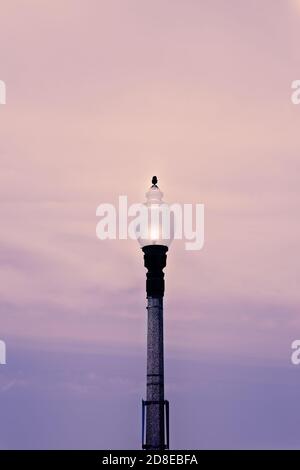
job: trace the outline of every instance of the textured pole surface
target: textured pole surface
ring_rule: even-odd
[[[164,450],[165,436],[164,401],[164,358],[163,335],[163,298],[148,297],[148,304],[147,308],[148,312],[147,350],[147,400],[149,403],[147,407],[146,438],[147,448],[151,449],[160,450]]]
[[[147,276],[146,287],[148,303],[147,306],[148,314],[147,325],[147,379],[146,434],[146,448],[156,450],[165,450],[165,414],[164,391],[164,350],[163,327],[163,307],[164,285],[164,275],[163,270],[166,265],[168,247],[161,245],[150,245],[143,248],[144,256],[144,262],[147,269]]]

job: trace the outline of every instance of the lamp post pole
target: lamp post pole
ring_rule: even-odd
[[[163,309],[164,283],[164,275],[163,270],[166,266],[168,246],[160,244],[149,244],[142,248],[144,255],[144,264],[147,270],[146,291],[147,297],[147,372],[146,401],[143,401],[143,448],[151,450],[164,450],[169,448],[169,403],[165,400],[164,393],[164,348],[163,325]]]

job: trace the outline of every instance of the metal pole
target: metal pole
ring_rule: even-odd
[[[146,443],[148,448],[160,450],[164,450],[165,438],[164,399],[164,356],[163,333],[163,298],[148,297],[148,321],[147,344],[147,399],[148,403],[147,410],[146,433]]]
[[[145,267],[148,269],[146,286],[148,303],[147,306],[148,313],[147,342],[147,399],[143,404],[146,420],[146,443],[143,442],[143,448],[157,450],[163,450],[168,448],[168,422],[165,421],[165,405],[168,412],[168,404],[164,398],[164,350],[163,327],[163,306],[164,284],[164,275],[163,270],[166,265],[166,259],[167,247],[160,245],[150,245],[143,248]],[[165,436],[165,430],[167,430],[167,436]]]

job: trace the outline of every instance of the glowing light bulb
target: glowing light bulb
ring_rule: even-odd
[[[138,240],[142,248],[143,247],[149,245],[158,245],[169,246],[172,240],[173,229],[172,220],[168,213],[168,205],[163,200],[163,194],[157,185],[157,177],[152,177],[152,185],[146,194],[146,199],[145,206],[147,210],[147,219],[148,225],[143,238],[139,237]],[[164,236],[164,232],[171,234],[168,238]],[[169,225],[169,230],[167,230],[165,225]]]

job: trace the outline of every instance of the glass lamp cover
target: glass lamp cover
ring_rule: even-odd
[[[141,247],[152,245],[161,245],[169,247],[170,244],[174,236],[174,220],[173,213],[169,210],[169,206],[163,201],[163,194],[157,185],[153,184],[146,194],[146,202],[143,204],[146,208],[148,217],[147,218],[148,223],[145,232],[141,238],[141,236],[137,237]]]

